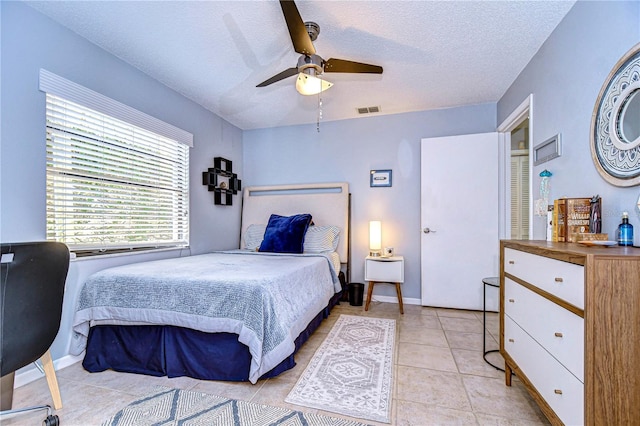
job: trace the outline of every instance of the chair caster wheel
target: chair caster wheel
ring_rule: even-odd
[[[49,415],[43,422],[43,426],[59,426],[59,417],[56,415]]]

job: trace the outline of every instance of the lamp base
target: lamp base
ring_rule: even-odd
[[[369,256],[372,257],[381,257],[381,252],[379,251],[370,251]]]

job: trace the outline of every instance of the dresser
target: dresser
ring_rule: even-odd
[[[500,351],[505,360],[505,378],[507,386],[511,386],[512,372],[520,379],[552,424],[581,425],[627,425],[640,423],[640,249],[631,247],[588,247],[575,243],[503,240],[500,245]]]

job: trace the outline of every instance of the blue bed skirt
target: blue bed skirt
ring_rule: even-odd
[[[109,369],[116,371],[159,376],[178,377],[185,376],[205,380],[248,381],[249,370],[251,359],[248,347],[238,341],[238,335],[230,333],[208,333],[181,327],[169,326],[122,326],[103,325],[90,328],[85,357],[82,364],[88,372],[100,372]],[[332,308],[339,302],[341,296],[339,292],[332,298],[327,306],[311,321],[307,327],[295,340],[295,352],[260,378],[274,377],[296,366],[294,354],[329,315]]]

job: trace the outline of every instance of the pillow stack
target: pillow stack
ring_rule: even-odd
[[[256,251],[286,253],[325,253],[337,251],[339,240],[340,228],[336,226],[320,226],[312,224],[310,215],[305,214],[286,217],[271,214],[269,225],[259,224],[250,224],[245,231],[244,240],[246,249]],[[309,221],[307,224],[307,216]]]

